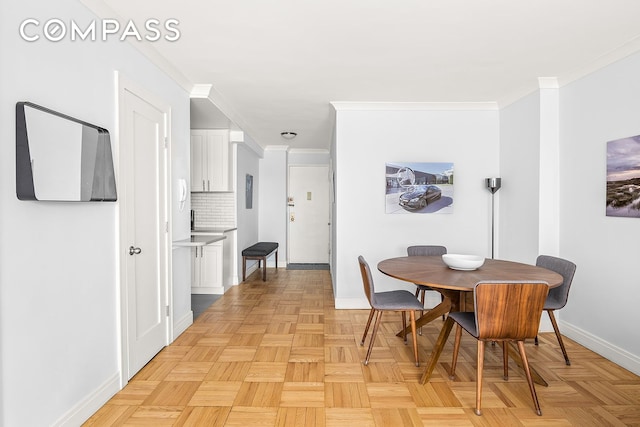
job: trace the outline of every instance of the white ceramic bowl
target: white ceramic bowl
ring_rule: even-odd
[[[479,256],[473,255],[451,254],[443,254],[442,257],[443,261],[449,268],[457,270],[474,270],[482,266],[485,262],[485,258]]]

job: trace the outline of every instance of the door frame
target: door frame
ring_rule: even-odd
[[[124,134],[125,113],[124,104],[124,92],[129,92],[140,98],[162,112],[164,116],[165,150],[164,164],[165,170],[164,195],[165,202],[164,212],[157,212],[165,216],[167,223],[167,231],[164,235],[163,256],[165,260],[165,268],[161,271],[166,303],[169,307],[165,335],[165,346],[174,340],[173,316],[171,247],[172,235],[171,223],[171,178],[171,107],[154,94],[141,87],[120,72],[115,71],[117,116],[117,139],[115,145],[114,155],[118,160],[115,166],[119,196],[125,194],[127,188],[130,184],[130,174],[120,169],[127,162],[123,162],[124,150],[120,148],[128,143]],[[116,263],[118,268],[120,307],[118,319],[120,324],[120,360],[121,388],[129,382],[129,331],[126,257],[131,256],[124,250],[127,243],[126,222],[126,206],[124,197],[120,196],[118,200],[118,210],[116,216],[116,226],[118,230]]]
[[[332,213],[331,208],[331,201],[332,193],[330,177],[331,175],[331,165],[322,163],[312,164],[301,164],[293,163],[287,165],[287,200],[291,196],[290,191],[291,186],[290,182],[291,176],[291,168],[317,168],[319,167],[326,168],[328,173],[327,180],[327,222],[328,252],[327,257],[329,265],[331,265],[331,255],[332,251],[331,242]],[[286,212],[287,218],[287,249],[286,260],[287,264],[291,262],[291,233],[290,224],[291,206],[289,202]]]

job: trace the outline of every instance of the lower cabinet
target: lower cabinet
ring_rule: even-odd
[[[223,241],[219,241],[203,246],[192,248],[192,281],[191,294],[224,294],[224,267],[223,260],[224,250]]]

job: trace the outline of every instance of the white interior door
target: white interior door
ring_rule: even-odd
[[[329,234],[330,230],[329,193],[329,171],[328,166],[289,166],[289,228],[288,257],[289,263],[329,263]]]
[[[168,114],[125,88],[121,93],[120,105],[123,110],[121,116],[123,133],[120,148],[121,181],[120,192],[121,202],[122,252],[123,278],[125,282],[123,292],[126,296],[123,320],[125,371],[128,380],[168,343],[168,265],[167,153],[165,138],[167,130],[166,121]]]

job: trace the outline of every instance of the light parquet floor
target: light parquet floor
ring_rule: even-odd
[[[566,343],[572,366],[566,366],[553,333],[541,333],[539,347],[527,343],[527,353],[531,363],[549,383],[549,387],[536,387],[543,413],[542,418],[535,415],[527,385],[521,370],[511,361],[509,382],[502,380],[501,350],[487,345],[482,416],[474,415],[476,341],[464,334],[455,379],[449,381],[448,374],[452,352],[452,334],[429,384],[418,384],[423,368],[414,366],[411,345],[406,346],[394,335],[400,328],[400,315],[392,313],[385,314],[368,367],[361,364],[367,348],[359,345],[369,310],[336,310],[329,271],[269,270],[266,283],[257,272],[242,284],[231,289],[198,318],[193,325],[145,366],[129,383],[86,422],[86,426],[138,425],[171,426],[540,426],[619,426],[640,425],[640,378],[567,338]],[[424,327],[419,342],[421,364],[425,362],[443,322],[438,320]]]

